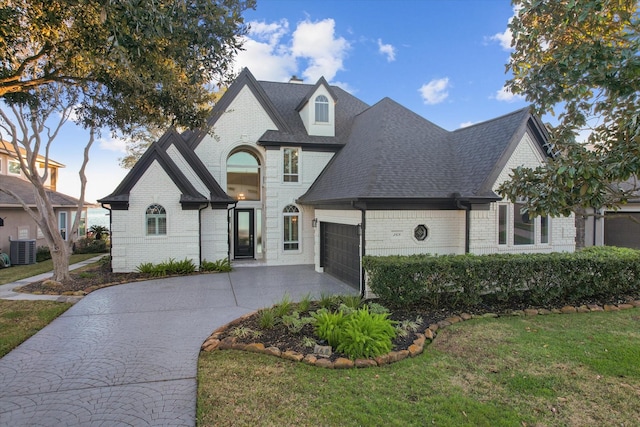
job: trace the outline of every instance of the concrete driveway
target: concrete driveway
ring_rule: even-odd
[[[0,360],[0,426],[195,426],[197,358],[201,344],[213,330],[244,314],[277,302],[287,293],[295,301],[309,293],[313,296],[324,294],[355,294],[354,289],[328,275],[316,273],[311,266],[286,266],[282,267],[240,267],[231,273],[199,275],[126,284],[98,290],[88,295],[49,325]]]

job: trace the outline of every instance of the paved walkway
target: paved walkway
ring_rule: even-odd
[[[328,275],[316,273],[311,266],[287,266],[283,267],[241,267],[230,273],[199,275],[154,280],[104,288],[89,294],[49,325],[0,360],[0,426],[191,426],[195,425],[197,359],[201,344],[213,330],[246,313],[278,302],[287,293],[295,300],[309,293],[313,296],[330,293],[356,293],[353,289]]]

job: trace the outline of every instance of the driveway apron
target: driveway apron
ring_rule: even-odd
[[[356,293],[353,289],[332,277],[314,272],[312,266],[240,268],[231,273],[198,275],[154,280],[105,288],[91,293],[46,327],[0,360],[0,426],[143,426],[148,425],[195,426],[197,358],[201,344],[213,330],[244,314],[277,302],[287,293],[294,301],[309,293],[313,296],[334,293]]]

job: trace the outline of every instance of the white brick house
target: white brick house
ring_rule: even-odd
[[[152,145],[113,193],[99,201],[112,211],[112,269],[117,272],[134,271],[140,263],[190,258],[196,264],[228,257],[238,265],[246,261],[267,265],[315,264],[316,270],[332,274],[359,288],[362,282],[361,255],[374,255],[431,253],[436,254],[573,251],[575,236],[574,218],[529,218],[520,212],[520,207],[502,200],[494,191],[516,165],[537,166],[546,161],[546,131],[538,119],[524,110],[450,133],[387,98],[371,107],[322,78],[315,84],[258,82],[245,68],[215,107],[205,131],[169,132]]]

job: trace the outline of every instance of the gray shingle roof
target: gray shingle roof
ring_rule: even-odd
[[[522,137],[527,126],[532,118],[527,108],[486,122],[452,132],[448,132],[389,99],[386,98],[356,117],[346,146],[336,155],[310,189],[298,200],[302,203],[312,204],[335,203],[347,201],[386,200],[403,199],[408,201],[453,199],[457,198],[489,201],[501,199],[491,191],[491,185]]]
[[[12,191],[22,199],[28,206],[36,206],[35,200],[34,187],[30,182],[17,177],[2,175],[2,187]],[[77,206],[80,200],[56,191],[46,190],[54,207],[61,206]],[[3,192],[0,192],[0,206],[20,206],[19,202],[13,197]]]

